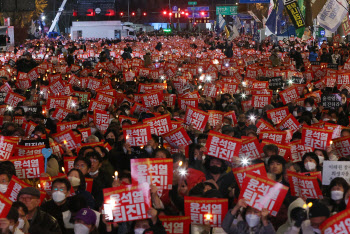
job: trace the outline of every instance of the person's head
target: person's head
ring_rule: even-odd
[[[205,146],[208,136],[205,134],[199,134],[198,138],[197,139],[198,144],[203,145],[201,146]]]
[[[309,210],[309,216],[310,224],[315,232],[317,233],[321,233],[319,229],[319,226],[330,216],[330,212],[327,206],[319,202],[315,201],[312,205]]]
[[[318,156],[314,153],[312,152],[308,152],[303,155],[302,160],[305,170],[309,172],[317,171],[319,166],[319,160]]]
[[[268,144],[264,146],[263,149],[263,150],[265,157],[269,158],[270,157],[274,155],[278,155],[278,147],[276,145],[272,144]]]
[[[345,192],[349,189],[349,186],[347,182],[344,178],[340,177],[336,177],[330,182],[329,189],[331,199],[336,202],[339,201],[341,201],[344,197]]]
[[[167,149],[163,148],[157,148],[153,153],[154,158],[171,158],[171,154]]]
[[[342,129],[341,133],[341,137],[350,136],[350,129],[349,128],[345,128],[343,129]]]
[[[36,210],[37,206],[38,208],[40,204],[40,191],[37,189],[33,187],[26,187],[22,189],[21,189],[18,195],[17,200],[25,204],[27,208],[29,213],[30,213]]]
[[[326,151],[318,149],[316,149],[315,148],[314,153],[318,156],[320,165],[323,165],[323,161],[326,160],[328,160],[328,155]]]
[[[101,167],[103,159],[102,158],[98,152],[94,151],[95,152],[90,152],[86,154],[86,159],[90,160],[91,164],[90,172],[89,172],[92,176],[98,173],[100,167]]]
[[[118,136],[117,131],[116,131],[112,129],[108,129],[105,135],[105,141],[112,147],[114,147],[118,139]]]
[[[221,128],[222,134],[223,134],[233,137],[234,135],[234,128],[232,126],[228,125],[226,125],[222,126],[222,130]]]
[[[147,146],[151,147],[154,151],[157,147],[158,149],[159,143],[159,137],[156,135],[152,134],[151,137],[151,139],[147,142]]]
[[[19,216],[18,220],[18,224],[17,228],[26,233],[24,230],[25,226],[27,226],[28,228],[29,224],[26,216],[28,213],[28,209],[25,204],[19,201],[17,201],[12,204],[12,207],[16,209],[17,209]]]
[[[70,196],[70,193],[71,185],[69,180],[65,178],[56,178],[52,183],[51,189],[52,197],[53,201],[58,205],[64,204],[66,200],[66,198]]]
[[[77,213],[75,216],[74,229],[74,233],[89,233],[93,231],[96,227],[96,225],[95,227],[97,217],[96,216],[95,212],[93,210],[86,208],[84,208],[77,212]]]
[[[285,169],[285,165],[286,163],[285,159],[281,156],[277,155],[274,155],[270,157],[268,161],[268,166],[269,172],[276,175],[276,180],[277,180],[281,179],[281,175],[282,176]]]
[[[18,225],[19,214],[18,213],[17,209],[13,207],[11,207],[6,217],[7,218],[1,218],[0,221],[0,227],[1,233],[14,233],[15,229]]]
[[[261,217],[261,211],[259,211],[259,210],[249,206],[247,206],[247,208],[243,210],[242,216],[243,214],[243,218],[247,223],[250,228],[252,228],[256,226],[260,223]]]
[[[86,142],[87,143],[94,143],[99,142],[99,138],[98,137],[94,135],[91,135],[87,137]]]
[[[139,220],[135,221],[134,225],[134,229],[133,229],[135,234],[143,234],[145,230],[149,229],[150,228],[149,221],[148,219],[142,219],[144,220]]]
[[[215,175],[220,174],[221,174],[226,171],[227,167],[227,166],[224,160],[217,158],[209,156],[208,156],[205,161],[205,169],[210,172],[210,173]]]
[[[86,189],[85,178],[84,174],[78,169],[74,168],[70,170],[67,175],[68,179],[69,180],[71,185],[75,190],[79,190],[83,191]]]
[[[0,171],[0,191],[1,193],[5,193],[7,190],[7,186],[8,188],[9,183],[11,180],[12,175],[6,171]]]
[[[95,149],[91,146],[83,146],[79,151],[78,156],[81,157],[85,157],[87,153],[95,151],[93,150]]]
[[[95,145],[94,150],[99,153],[101,157],[105,160],[107,159],[108,152],[105,147],[103,147],[99,145],[100,146],[96,146]]]
[[[88,159],[84,157],[79,156],[75,159],[74,163],[74,167],[75,169],[79,169],[83,174],[85,176],[90,172],[91,168],[91,161]]]

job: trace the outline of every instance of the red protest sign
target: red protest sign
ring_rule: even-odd
[[[93,119],[93,121],[96,127],[103,133],[106,131],[109,125],[109,113],[105,111],[99,110],[94,110]]]
[[[260,139],[264,139],[271,140],[275,142],[280,144],[287,143],[287,132],[283,131],[269,131],[263,130],[265,131],[261,131],[259,137]]]
[[[5,161],[9,159],[13,154],[16,147],[18,143],[18,140],[15,140],[9,137],[1,136],[0,139],[0,161]]]
[[[67,173],[72,169],[74,168],[74,160],[78,157],[63,157],[64,165],[65,172]]]
[[[92,111],[97,110],[103,111],[107,110],[107,109],[110,105],[109,103],[96,101],[97,100],[91,100],[89,104],[88,111]]]
[[[333,234],[337,233],[338,234],[342,233],[344,234],[348,234],[350,229],[350,209],[345,209],[345,210],[338,213],[325,220],[319,227],[322,233],[327,234]]]
[[[21,189],[26,187],[30,187],[30,185],[24,182],[20,179],[14,175],[11,178],[11,180],[8,185],[6,192],[4,194],[7,198],[13,202],[17,201],[17,197]]]
[[[113,222],[117,223],[137,220],[148,219],[147,211],[151,206],[151,201],[149,189],[149,185],[146,183],[136,185],[129,185],[111,188],[103,189],[104,199],[104,204],[110,204],[112,209],[113,217]]]
[[[185,196],[184,200],[185,204],[185,215],[191,217],[191,224],[207,224],[213,227],[220,227],[223,220],[228,210],[228,199],[207,198],[197,197],[193,197]]]
[[[57,80],[53,82],[49,85],[50,92],[54,94],[58,94],[63,93],[66,85],[65,84],[62,80]]]
[[[204,146],[208,149],[207,154],[214,157],[222,159],[227,161],[232,162],[233,158],[234,157],[238,157],[240,149],[242,144],[242,140],[219,133],[211,130],[208,135],[208,138],[206,142],[206,146]]]
[[[288,106],[284,106],[286,107],[277,108],[270,110],[266,111],[268,118],[271,119],[274,124],[279,124],[289,113]]]
[[[259,119],[259,120],[256,125],[257,129],[257,134],[260,134],[262,130],[263,131],[272,131],[276,130],[272,125],[263,119]]]
[[[146,94],[142,95],[142,104],[143,104],[147,107],[153,107],[161,105],[163,103],[164,97],[162,91],[161,92]]]
[[[302,158],[304,154],[308,152],[312,152],[313,150],[313,148],[312,147],[308,147],[302,144],[301,140],[297,140],[299,141],[292,141],[290,144],[291,149],[291,153],[290,160],[293,162],[298,162],[302,161]]]
[[[10,210],[12,205],[12,201],[10,200],[4,195],[0,193],[0,218],[6,218],[8,214],[8,213]]]
[[[263,156],[261,156],[263,152],[259,142],[257,138],[255,137],[244,137],[243,135],[242,140],[242,144],[241,148],[239,152],[239,156],[242,160],[243,158],[246,159],[251,160],[260,158]]]
[[[72,130],[69,129],[55,134],[53,134],[54,140],[61,144],[64,144],[67,148],[71,150],[76,149],[79,145],[75,136]]]
[[[178,98],[178,102],[179,108],[185,110],[186,108],[186,107],[190,106],[196,108],[198,108],[198,99],[196,98]]]
[[[131,145],[132,146],[143,146],[147,144],[148,140],[152,139],[151,138],[151,130],[149,125],[147,124],[141,124],[137,125],[123,126],[123,134],[125,141]]]
[[[278,155],[279,155],[285,158],[286,159],[288,159],[290,156],[290,146],[285,144],[286,143],[280,144],[275,142],[271,140],[263,140],[261,143],[261,145],[262,149],[265,145],[269,144],[273,144],[277,146],[278,148]]]
[[[165,229],[166,233],[170,234],[183,233],[190,233],[190,224],[191,222],[190,217],[186,216],[159,216],[159,219],[162,223]]]
[[[18,103],[22,102],[27,99],[26,98],[16,93],[11,92],[7,94],[5,99],[4,102],[6,104],[10,106],[15,107],[19,104]]]
[[[209,113],[209,117],[208,121],[210,126],[215,127],[219,125],[221,126],[223,121],[224,116],[224,112],[220,111],[213,110],[209,110],[208,113]]]
[[[259,210],[262,210],[262,208],[267,208],[272,216],[276,216],[279,210],[288,191],[288,187],[285,186],[278,182],[260,176],[256,176],[251,174],[247,174],[243,182],[242,190],[238,199],[246,198],[248,205]]]
[[[185,147],[191,144],[192,142],[190,139],[190,138],[184,128],[182,126],[178,128],[171,131],[163,136],[165,140],[169,143],[171,147],[176,148],[176,149],[179,148]]]
[[[299,129],[301,126],[300,124],[292,114],[290,114],[284,118],[276,127],[276,128],[280,130],[289,129],[293,131],[293,133],[294,133],[299,130]]]
[[[81,128],[83,129],[79,129],[80,133],[81,133],[82,141],[82,142],[86,142],[87,138],[91,135],[91,128]]]
[[[93,183],[93,178],[85,178],[86,186],[86,191],[90,192],[91,194]]]
[[[300,94],[299,96],[298,90],[296,86],[293,86],[283,91],[279,92],[279,94],[282,100],[284,105],[285,105],[299,98]]]
[[[160,136],[169,132],[171,128],[171,121],[170,114],[165,114],[167,115],[162,115],[158,117],[149,118],[144,120],[143,123],[147,124],[149,125],[151,130],[151,134],[156,134],[154,135]]]
[[[262,108],[266,106],[267,105],[271,104],[271,102],[272,96],[270,95],[253,95],[252,98],[252,103],[254,108]]]
[[[15,150],[15,155],[20,156],[29,156],[38,155],[42,155],[42,149],[46,148],[45,147],[45,145],[29,146],[22,145],[18,145]]]
[[[41,155],[37,155],[33,156],[27,156],[13,157],[8,161],[10,161],[14,164],[16,171],[16,176],[21,179],[28,178],[26,179],[33,178],[39,178],[41,174],[45,172],[44,163],[44,157]]]
[[[63,108],[67,108],[68,106],[69,97],[50,97],[47,101],[46,107],[48,110],[54,108],[60,107]]]
[[[141,184],[145,182],[151,185],[151,184],[157,186],[161,190],[172,190],[173,168],[173,159],[166,159],[148,158],[143,159],[130,159],[131,165],[131,170],[132,184]]]
[[[344,137],[333,139],[333,147],[336,153],[339,157],[346,157],[350,156],[350,136],[346,136]]]
[[[331,144],[332,134],[332,130],[327,130],[313,127],[305,126],[304,126],[302,130],[302,144],[309,147],[317,149],[326,150],[327,147]]]
[[[287,171],[287,174],[290,186],[291,194],[293,196],[305,198],[322,199],[323,199],[322,191],[321,190],[319,186],[318,181],[316,176],[310,176],[302,175],[302,174],[290,171]]]
[[[67,130],[76,129],[78,125],[82,124],[81,123],[80,119],[79,121],[65,122],[57,124],[57,132],[61,132]]]
[[[224,117],[228,117],[228,118],[232,119],[233,123],[233,125],[237,124],[237,121],[235,111],[229,111],[231,112],[226,112],[224,115]]]
[[[203,132],[207,123],[209,118],[209,114],[207,112],[194,108],[190,106],[187,106],[185,116],[185,123],[188,125],[192,125],[194,129],[198,130]]]
[[[104,103],[109,103],[107,104],[112,105],[115,101],[117,99],[112,96],[105,94],[101,92],[98,92],[95,98],[96,101]]]
[[[258,163],[260,164],[256,164],[243,167],[232,168],[232,171],[234,175],[237,182],[238,182],[239,188],[242,188],[243,182],[246,176],[246,174],[254,174],[259,175],[263,177],[267,177],[267,175],[264,163]]]

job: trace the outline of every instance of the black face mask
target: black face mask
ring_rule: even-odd
[[[240,127],[241,127],[245,126],[245,122],[243,122],[239,121],[238,124]]]
[[[105,143],[106,142],[111,146],[113,146],[115,143],[115,139],[109,138],[110,139],[105,139]]]
[[[211,166],[210,165],[209,170],[212,174],[220,174],[221,172],[221,167],[215,166]]]

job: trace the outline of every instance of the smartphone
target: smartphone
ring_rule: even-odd
[[[104,204],[104,213],[107,215],[108,219],[110,222],[113,221],[113,217],[112,208],[111,204]]]

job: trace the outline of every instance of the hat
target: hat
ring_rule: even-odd
[[[319,202],[316,202],[310,207],[309,212],[309,218],[320,217],[328,217],[330,216],[330,212],[327,206]]]
[[[22,195],[27,194],[25,195],[30,195],[40,198],[40,191],[37,189],[33,187],[26,187],[22,189],[21,189],[18,194],[17,198],[18,198]]]
[[[84,221],[84,223],[88,225],[92,225],[96,223],[96,215],[94,211],[90,209],[86,208],[82,208],[84,209],[79,210],[75,217],[76,221],[78,219]]]
[[[222,128],[222,132],[223,134],[227,134],[231,132],[234,132],[234,128],[232,126],[228,125],[224,125]]]

